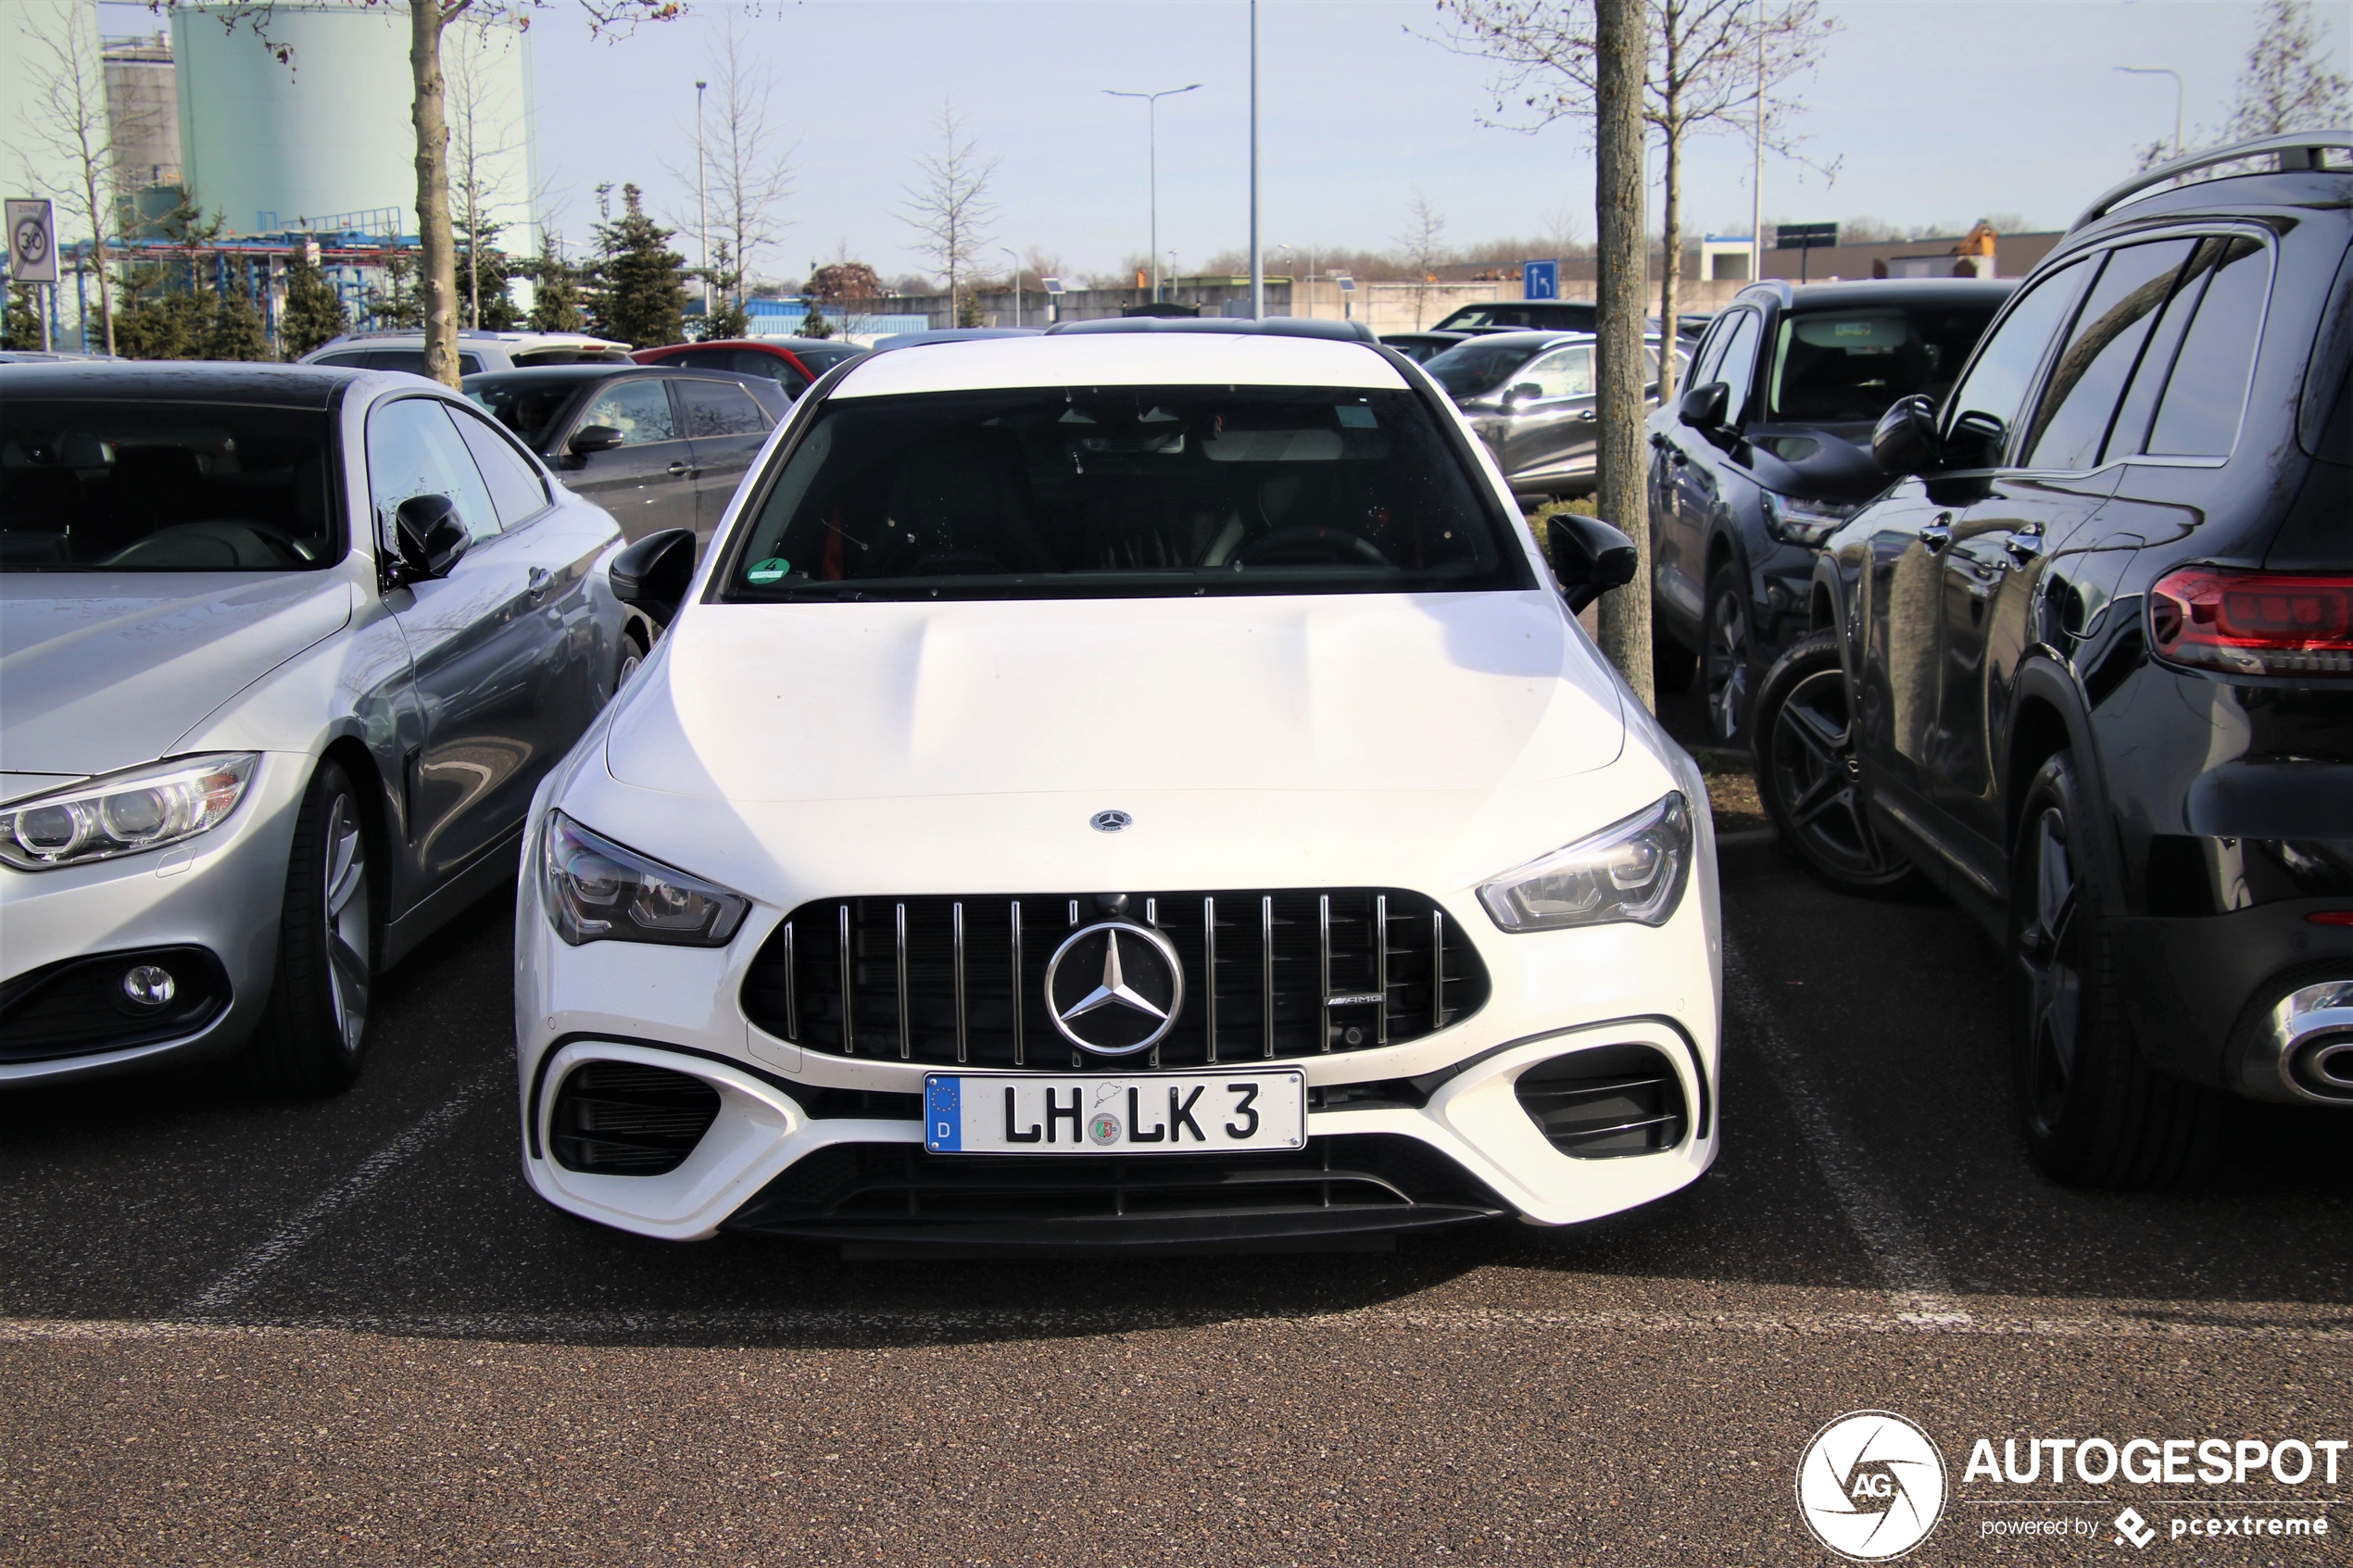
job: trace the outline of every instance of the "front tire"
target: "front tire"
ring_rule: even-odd
[[[1859,786],[1848,696],[1836,633],[1826,629],[1800,640],[1774,663],[1758,689],[1754,717],[1755,768],[1762,802],[1783,845],[1818,879],[1836,891],[1860,897],[1885,897],[1911,890],[1918,878],[1908,860],[1886,847],[1870,822]]]
[[[2040,768],[2023,799],[2011,866],[2009,928],[2012,1048],[2020,1104],[2031,1158],[2044,1173],[2070,1185],[2114,1188],[2170,1187],[2194,1174],[2208,1157],[2220,1133],[2223,1106],[2213,1092],[2156,1073],[2140,1058],[2127,1019],[2100,859],[2089,847],[2094,827],[2070,751],[2060,750]]]
[[[261,1027],[245,1053],[246,1076],[262,1091],[285,1098],[317,1098],[346,1089],[359,1074],[373,975],[370,867],[359,796],[341,766],[327,760],[317,771],[299,808],[282,907],[275,979]]]

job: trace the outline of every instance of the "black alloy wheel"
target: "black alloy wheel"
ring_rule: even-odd
[[[1782,842],[1817,878],[1837,891],[1856,896],[1881,897],[1910,890],[1918,876],[1908,861],[1884,845],[1869,822],[1858,781],[1847,690],[1835,633],[1825,629],[1796,643],[1771,667],[1758,691],[1755,717],[1756,772],[1762,802]]]
[[[2029,1154],[2045,1174],[2074,1185],[2142,1189],[2174,1185],[2194,1175],[2210,1157],[2221,1134],[2225,1103],[2210,1090],[2157,1073],[2144,1061],[2133,1038],[2114,947],[2099,857],[2086,835],[2092,829],[2070,751],[2062,750],[2043,763],[2021,807],[2011,870],[2010,912],[2012,1052]]]
[[[1752,684],[1753,633],[1750,613],[1738,569],[1729,561],[1720,565],[1710,580],[1703,616],[1701,661],[1711,736],[1719,744],[1732,744],[1745,734]]]
[[[247,1048],[245,1070],[257,1087],[282,1098],[315,1098],[340,1092],[359,1077],[373,979],[373,909],[370,882],[370,859],[358,793],[338,763],[321,762],[298,809],[282,908],[275,979],[260,1028]]]

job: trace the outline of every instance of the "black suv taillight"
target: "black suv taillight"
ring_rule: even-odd
[[[2353,678],[2353,577],[2232,571],[2209,567],[2188,567],[2167,574],[2149,593],[2151,646],[2158,656],[2173,663],[2235,675]]]

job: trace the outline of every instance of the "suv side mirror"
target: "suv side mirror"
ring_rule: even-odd
[[[1598,518],[1564,512],[1547,520],[1548,552],[1551,567],[1573,612],[1581,610],[1609,590],[1630,583],[1640,568],[1636,546],[1623,532]]]
[[[1508,388],[1502,398],[1506,411],[1515,408],[1521,403],[1541,398],[1542,395],[1542,387],[1538,383],[1530,382],[1517,383]]]
[[[1721,381],[1689,388],[1679,396],[1676,415],[1680,422],[1703,431],[1714,430],[1721,426],[1729,402],[1729,385]]]
[[[623,549],[612,558],[608,573],[615,597],[665,624],[674,617],[691,583],[695,561],[695,535],[692,530],[678,528],[655,532]]]
[[[1933,401],[1926,395],[1915,394],[1897,400],[1880,419],[1871,436],[1871,451],[1881,469],[1891,475],[1900,477],[1931,473],[1943,465],[1936,430]]]
[[[399,559],[397,580],[403,583],[444,578],[470,548],[471,536],[451,498],[440,494],[412,495],[400,503],[396,511],[395,525]]]
[[[613,427],[599,425],[588,425],[576,432],[567,446],[573,456],[585,457],[623,446],[625,438],[623,432]]]

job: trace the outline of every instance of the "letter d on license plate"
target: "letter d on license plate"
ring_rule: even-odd
[[[925,1148],[933,1152],[1054,1153],[1117,1152],[1124,1155],[1248,1149],[1282,1150],[1304,1147],[1304,1074],[1297,1070],[1189,1074],[1146,1074],[1121,1078],[1037,1074],[927,1075],[925,1081]]]

